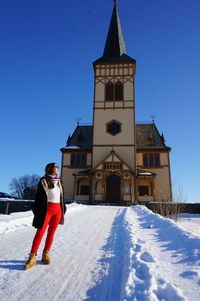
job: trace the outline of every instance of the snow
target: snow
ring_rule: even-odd
[[[181,214],[177,221],[177,224],[182,228],[192,233],[193,233],[194,236],[200,237],[200,214],[192,214],[184,213],[186,214]]]
[[[66,146],[68,147],[64,147],[64,149],[80,149],[80,147],[76,146]]]
[[[33,202],[33,200],[25,200],[21,199],[9,198],[0,198],[0,201],[4,201],[7,202],[11,201],[14,202],[12,201],[18,202],[16,201],[23,202]]]
[[[33,218],[33,214],[32,211],[28,211],[24,212],[12,213],[8,215],[6,215],[0,214],[0,238],[2,234],[6,234],[6,233],[14,231],[20,228],[24,228],[32,225]],[[87,207],[80,204],[72,203],[68,205],[67,206],[68,214],[69,214],[75,210],[84,209]]]
[[[142,175],[152,175],[152,173],[150,172],[141,172],[139,173],[140,177]]]
[[[72,204],[67,209],[65,225],[58,227],[51,253],[53,261],[51,265],[46,266],[42,264],[41,259],[42,249],[44,245],[44,240],[37,255],[37,265],[30,270],[24,271],[23,266],[28,256],[35,230],[31,225],[33,216],[31,211],[7,215],[0,215],[0,237],[1,241],[0,256],[0,301],[22,301],[43,300],[54,301],[58,300],[73,301],[85,300],[96,301],[199,301],[200,277],[200,243],[199,232],[193,230],[199,226],[200,215],[185,215],[175,223],[174,221],[155,214],[143,206],[126,207],[106,206],[91,206]]]

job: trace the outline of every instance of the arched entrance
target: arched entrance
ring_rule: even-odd
[[[121,180],[120,177],[115,174],[111,174],[113,175],[109,175],[106,179],[106,201],[110,203],[116,203],[120,202],[120,184]]]

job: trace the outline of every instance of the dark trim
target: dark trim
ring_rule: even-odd
[[[78,152],[83,153],[92,153],[92,150],[88,150],[87,148],[87,150],[83,149],[69,149],[61,148],[60,151],[64,153],[80,153]]]
[[[135,145],[134,144],[130,144],[124,145],[126,144],[122,145],[118,145],[116,144],[112,145],[114,144],[108,145],[110,144],[102,145],[104,144],[100,145],[93,145],[93,147],[135,147]]]
[[[80,166],[76,167],[69,165],[63,165],[63,168],[74,169],[87,169],[91,168],[91,165],[84,166]]]
[[[127,106],[120,107],[116,107],[112,106],[114,107],[100,107],[102,108],[98,107],[99,108],[94,107],[93,110],[99,110],[99,109],[103,110],[107,110],[108,109],[109,110],[110,109],[114,110],[121,109],[125,110],[123,109],[133,109],[136,107],[125,107]],[[108,103],[107,101],[106,103]]]
[[[149,148],[140,148],[138,149],[137,147],[136,151],[137,153],[141,153],[146,152],[146,153],[155,152],[162,152],[167,153],[171,151],[171,148],[170,147],[160,148],[151,146],[153,147]]]

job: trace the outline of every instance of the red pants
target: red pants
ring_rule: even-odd
[[[53,242],[55,232],[60,221],[62,214],[61,206],[60,203],[54,203],[48,202],[48,206],[46,215],[44,223],[42,228],[37,230],[32,245],[31,253],[37,254],[37,252],[44,234],[46,230],[48,225],[49,225],[47,236],[46,238],[44,250],[50,251],[51,246]]]

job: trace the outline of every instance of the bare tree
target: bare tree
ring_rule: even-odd
[[[34,174],[32,175],[25,175],[18,178],[12,178],[9,184],[9,188],[13,195],[14,195],[18,198],[25,199],[30,199],[30,200],[34,199],[37,187],[38,181],[39,183],[40,176]]]
[[[183,203],[186,203],[187,201],[186,195],[185,197],[183,190],[183,187],[179,185],[175,190],[174,188],[173,199],[174,206],[174,210],[171,214],[173,215],[174,222],[175,221],[177,222],[180,217],[181,213],[183,209]]]

